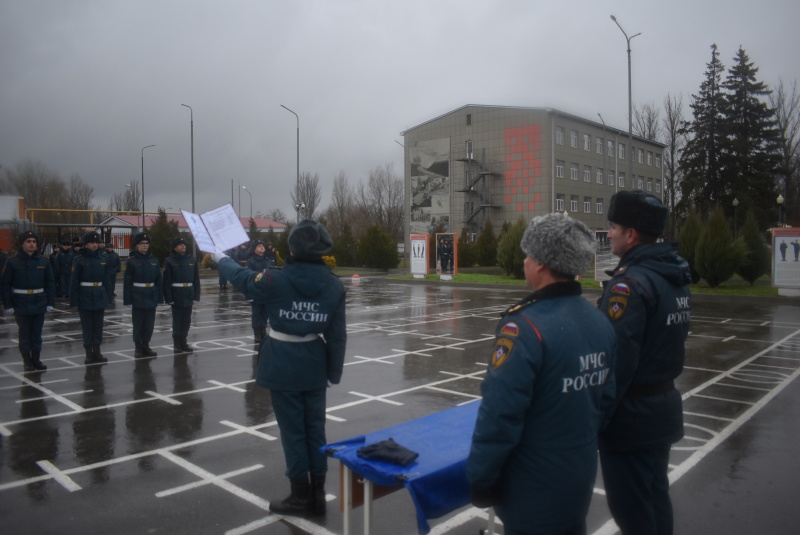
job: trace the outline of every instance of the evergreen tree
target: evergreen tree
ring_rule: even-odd
[[[381,269],[386,270],[396,268],[398,264],[397,246],[394,239],[377,225],[373,225],[367,228],[366,232],[359,245],[358,256],[365,267]]]
[[[333,238],[333,247],[331,253],[336,259],[338,266],[358,266],[358,243],[353,234],[349,223],[344,223],[341,230],[340,234]]]
[[[745,252],[741,241],[734,242],[728,222],[721,207],[717,206],[712,213],[700,235],[696,249],[696,270],[711,288],[715,288],[731,278],[744,260]]]
[[[477,258],[477,263],[481,266],[495,266],[497,263],[497,253],[498,241],[494,234],[491,221],[487,220],[484,228],[477,240],[475,246]]]
[[[726,141],[722,155],[723,169],[723,182],[727,188],[725,199],[717,199],[725,209],[729,218],[733,213],[732,199],[736,197],[753,210],[761,228],[767,228],[773,219],[775,199],[777,195],[774,177],[776,170],[780,165],[780,136],[773,111],[763,99],[768,98],[771,92],[764,83],[756,80],[757,69],[740,46],[723,86],[725,90],[726,130]]]
[[[251,241],[259,240],[263,241],[262,232],[258,228],[253,218],[249,218],[249,227],[247,233]]]
[[[725,100],[720,82],[724,67],[720,60],[716,44],[712,44],[712,59],[707,65],[704,80],[697,95],[693,95],[691,105],[693,119],[685,123],[680,132],[688,138],[680,159],[679,168],[682,173],[680,211],[685,213],[690,207],[694,207],[704,216],[708,214],[713,205],[727,201],[725,184],[723,183],[721,158],[725,138]]]
[[[283,258],[289,258],[290,254],[288,243],[288,237],[290,233],[293,226],[293,223],[288,223],[284,231],[279,234],[276,242],[273,242],[274,247],[279,254]]]
[[[149,252],[161,262],[172,253],[170,246],[171,240],[181,235],[177,221],[168,219],[164,208],[158,207],[158,216],[155,221],[147,231],[150,233],[151,239]]]
[[[497,259],[497,263],[503,268],[507,275],[511,275],[518,279],[524,279],[524,260],[526,255],[522,250],[520,245],[526,226],[525,222],[521,217],[513,224],[509,230],[504,233],[498,245]]]
[[[690,267],[692,281],[695,285],[701,278],[695,267],[696,263],[696,250],[703,226],[700,218],[695,210],[691,209],[685,219],[680,231],[679,238],[679,255],[688,261]]]
[[[748,210],[739,240],[745,250],[745,258],[736,273],[752,285],[756,280],[769,271],[771,263],[771,256],[770,249],[763,237],[758,223],[753,210]]]
[[[477,261],[476,259],[475,244],[471,242],[469,232],[467,228],[462,228],[462,230],[458,240],[458,262],[460,267],[471,267],[475,265]]]

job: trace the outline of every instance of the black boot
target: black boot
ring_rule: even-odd
[[[142,358],[146,357],[146,356],[144,352],[143,345],[140,343],[136,342],[135,345],[135,350],[134,357],[137,358]]]
[[[183,351],[189,353],[194,352],[194,349],[188,344],[187,337],[188,336],[184,335],[180,337],[181,347]]]
[[[142,345],[142,352],[145,357],[153,357],[157,356],[157,352],[156,352],[149,347],[149,342],[143,342]]]
[[[86,365],[95,363],[95,357],[94,353],[93,346],[84,346],[85,350],[85,354],[86,356],[84,362]]]
[[[174,352],[178,353],[183,351],[183,349],[180,336],[177,336],[173,335],[173,348]]]
[[[21,353],[24,366],[24,371],[27,372],[34,371],[35,369],[30,353]]]
[[[326,512],[326,504],[325,481],[326,477],[325,474],[317,475],[311,474],[311,485],[309,511],[310,511],[312,515],[324,515]]]
[[[310,516],[309,505],[310,486],[307,478],[302,478],[298,479],[290,479],[291,489],[291,494],[279,503],[271,502],[268,510],[276,514],[305,517]]]
[[[31,359],[33,367],[38,371],[43,371],[47,369],[47,366],[41,362],[40,357],[40,352],[34,350],[31,354]]]
[[[262,329],[258,327],[254,327],[256,328],[253,328],[254,336],[254,344],[258,344],[262,341],[263,337],[261,330]]]
[[[104,363],[108,362],[108,359],[102,354],[100,349],[100,345],[94,345],[92,346],[94,357],[94,361],[100,363]]]

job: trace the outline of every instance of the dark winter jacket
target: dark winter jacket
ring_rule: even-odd
[[[108,298],[110,281],[108,277],[108,266],[105,256],[98,251],[91,251],[85,248],[74,260],[70,280],[70,306],[85,310],[105,309],[109,303]]]
[[[134,251],[126,262],[126,268],[124,274],[123,305],[131,305],[135,308],[156,308],[163,298],[162,291],[162,275],[158,260],[149,253],[143,254],[138,251]]]
[[[21,250],[15,256],[7,259],[0,277],[0,289],[4,309],[14,308],[15,314],[26,315],[45,314],[47,306],[55,306],[55,284],[52,268],[48,258],[40,255],[36,252],[30,255]]]
[[[195,257],[187,253],[181,254],[174,252],[164,260],[163,285],[164,301],[171,305],[181,307],[191,307],[194,301],[200,301],[200,282],[198,265]]]

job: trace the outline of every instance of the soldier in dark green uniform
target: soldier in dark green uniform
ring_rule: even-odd
[[[187,248],[186,242],[181,236],[171,240],[172,254],[164,260],[163,284],[164,301],[172,307],[174,351],[179,352],[192,352],[193,348],[188,343],[187,338],[191,322],[193,301],[200,301],[200,286],[199,271],[196,259],[186,252]]]
[[[251,322],[254,334],[254,341],[257,345],[263,340],[266,335],[268,316],[266,303],[257,300],[252,296],[247,295],[247,299],[251,304],[252,315]],[[259,240],[255,240],[252,244],[252,253],[247,261],[246,267],[251,270],[260,273],[276,264],[266,256],[266,247],[263,241]]]
[[[106,257],[100,254],[99,247],[101,240],[99,234],[94,231],[89,231],[82,237],[83,247],[82,253],[73,260],[70,294],[70,306],[78,308],[83,336],[83,342],[86,356],[84,364],[107,363],[107,358],[103,356],[100,350],[102,339],[105,309],[108,305],[108,286],[109,280],[107,274],[108,267]]]
[[[18,238],[19,250],[16,256],[8,259],[3,267],[0,283],[4,312],[7,316],[13,313],[19,329],[18,345],[23,361],[25,371],[43,371],[48,368],[39,360],[42,347],[42,331],[46,312],[52,311],[55,301],[55,286],[52,268],[47,257],[39,255],[37,248],[39,241],[39,236],[30,230],[20,234]]]
[[[162,275],[158,260],[149,253],[150,239],[149,233],[142,232],[133,236],[132,243],[134,249],[126,262],[126,269],[124,275],[123,304],[132,308],[133,338],[135,346],[135,358],[156,357],[156,352],[150,348],[149,344],[154,330],[156,307],[162,300]]]
[[[115,291],[115,287],[117,275],[121,270],[121,264],[118,253],[116,253],[112,242],[110,242],[105,244],[104,253],[106,257],[106,261],[108,270],[107,274],[109,281],[108,287],[109,293],[109,303],[113,303],[116,295]]]
[[[326,508],[324,485],[328,459],[319,449],[325,445],[326,387],[340,382],[343,369],[346,342],[345,291],[341,282],[325,264],[322,258],[332,247],[331,238],[324,226],[311,220],[304,220],[293,228],[288,238],[291,255],[283,269],[271,269],[258,273],[242,268],[220,250],[213,255],[223,275],[239,290],[267,304],[270,331],[260,347],[256,380],[258,385],[270,389],[273,407],[278,422],[291,488],[291,495],[282,501],[271,501],[270,510],[278,514],[302,516],[325,514]]]

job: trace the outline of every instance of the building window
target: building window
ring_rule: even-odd
[[[643,154],[644,154],[642,149],[637,149],[637,151],[638,163],[640,164],[644,163],[643,160]]]
[[[661,157],[658,155],[656,155],[655,160],[655,164],[656,168],[660,168],[661,166]]]
[[[570,205],[570,212],[577,213],[578,211],[578,196],[574,195],[571,196]]]
[[[614,186],[615,184],[615,178],[614,171],[609,171],[608,174],[608,185],[610,186]]]
[[[556,177],[559,178],[564,178],[564,167],[565,163],[561,160],[557,160],[556,163]]]
[[[625,144],[619,143],[618,146],[618,158],[621,159],[625,159]]]
[[[614,156],[614,141],[610,140],[608,140],[607,145],[607,154],[610,158]]]
[[[661,193],[661,181],[656,179],[655,188],[656,193]]]
[[[575,148],[577,148],[577,141],[578,135],[577,131],[573,130],[570,130],[570,147]]]
[[[620,188],[624,188],[625,186],[625,175],[624,173],[620,173],[618,179],[618,185]]]
[[[591,197],[585,197],[584,200],[584,204],[583,209],[584,213],[591,213]]]
[[[571,180],[578,180],[578,164],[576,163],[571,163],[570,176]]]
[[[648,178],[647,181],[646,185],[647,189],[648,192],[652,191],[652,179]]]
[[[637,185],[639,190],[642,190],[644,185],[643,182],[641,175],[638,179]]]
[[[603,214],[603,208],[604,202],[602,198],[598,198],[596,201],[596,213],[599,214]]]
[[[604,173],[603,169],[597,169],[596,176],[596,183],[603,185]]]
[[[602,138],[598,137],[597,139],[596,137],[596,153],[599,154],[603,154],[603,147],[604,141]]]
[[[653,153],[650,151],[648,151],[647,156],[647,164],[648,166],[652,166],[653,164]]]
[[[564,143],[564,131],[563,127],[556,127],[556,138],[555,142],[559,145],[563,145]]]
[[[587,182],[591,182],[591,166],[585,166],[584,169],[584,181]]]
[[[583,135],[584,143],[584,149],[585,151],[589,151],[591,150],[590,145],[591,137],[588,133]]]
[[[466,117],[466,125],[469,126],[471,125],[471,114],[467,114]]]
[[[564,211],[564,195],[562,194],[557,194],[556,203],[556,211]]]

